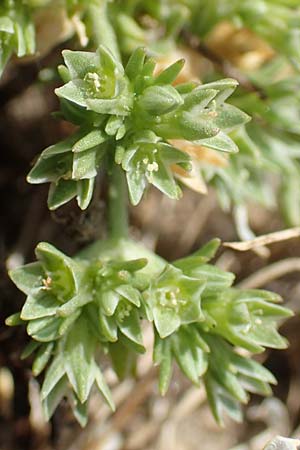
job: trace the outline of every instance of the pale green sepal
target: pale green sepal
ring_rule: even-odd
[[[41,262],[35,262],[20,267],[13,270],[9,271],[9,275],[11,279],[18,288],[27,295],[31,295],[33,296],[40,292],[43,286],[43,280],[45,276],[45,273],[42,266]]]

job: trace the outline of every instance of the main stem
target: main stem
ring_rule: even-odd
[[[128,237],[128,197],[126,181],[123,170],[116,164],[113,161],[110,165],[108,198],[109,202],[108,209],[108,229],[110,238],[119,239],[123,237]],[[117,59],[121,62],[121,58],[116,36],[113,28],[109,20],[107,8],[107,0],[92,0],[87,11],[87,20],[92,32],[92,39],[96,46],[103,45],[107,47]]]
[[[113,162],[111,169],[109,180],[109,190],[108,195],[109,199],[108,216],[108,225],[109,235],[111,238],[118,239],[128,237],[128,200],[127,187],[125,178],[124,173],[120,166],[114,163]]]

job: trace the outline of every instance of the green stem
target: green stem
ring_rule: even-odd
[[[86,17],[88,26],[90,28],[90,32],[93,41],[96,46],[102,45],[106,46],[119,61],[121,61],[121,57],[120,52],[118,46],[117,39],[113,28],[110,22],[108,17],[107,4],[107,0],[95,0],[90,2],[90,4],[87,9],[87,13]]]
[[[112,161],[109,182],[109,195],[108,218],[109,237],[117,239],[128,237],[128,199],[127,188],[124,173],[121,168]],[[115,33],[108,16],[107,0],[92,0],[87,9],[87,21],[92,37],[93,41],[96,46],[103,45],[107,47],[120,62],[121,57]]]
[[[119,166],[114,163],[113,162],[110,174],[109,183],[109,191],[108,195],[109,197],[108,220],[109,236],[116,239],[128,237],[128,200],[127,187],[124,173],[120,166]]]

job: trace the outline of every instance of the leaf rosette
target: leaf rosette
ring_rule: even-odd
[[[48,204],[51,209],[55,209],[76,196],[79,205],[83,210],[87,207],[92,197],[94,181],[100,166],[114,159],[116,164],[121,164],[126,173],[131,200],[134,205],[139,202],[148,184],[152,184],[170,198],[180,198],[181,191],[174,177],[173,168],[180,166],[185,170],[192,170],[189,154],[172,145],[168,140],[189,140],[213,149],[226,152],[237,152],[238,148],[227,134],[247,122],[250,118],[237,107],[224,103],[237,86],[237,81],[228,79],[203,85],[194,82],[172,86],[183,66],[183,60],[179,60],[157,75],[155,71],[156,63],[152,58],[146,58],[145,49],[139,48],[134,51],[124,69],[120,62],[105,47],[100,46],[97,52],[76,52],[68,50],[63,52],[65,66],[60,66],[60,73],[66,84],[56,90],[56,94],[60,97],[62,113],[66,119],[80,126],[75,135],[58,144],[50,147],[43,152],[28,176],[28,181],[32,183],[51,182]]]
[[[222,424],[222,412],[226,412],[238,421],[241,416],[239,404],[248,401],[247,392],[254,392],[264,395],[270,395],[269,383],[275,383],[274,377],[257,363],[238,353],[236,347],[253,352],[262,352],[264,347],[284,348],[287,341],[277,333],[277,323],[292,313],[278,304],[280,297],[270,292],[259,290],[242,290],[232,287],[234,276],[209,263],[218,249],[220,241],[215,238],[192,255],[169,264],[129,241],[122,244],[108,241],[102,243],[95,253],[91,250],[75,258],[70,258],[47,243],[37,245],[36,253],[38,261],[16,269],[10,273],[12,280],[28,296],[21,312],[7,318],[7,325],[27,324],[27,332],[33,338],[23,352],[23,358],[35,353],[32,369],[35,376],[46,370],[42,391],[43,404],[46,417],[50,418],[61,398],[67,397],[77,419],[82,425],[86,424],[88,399],[93,385],[96,384],[107,402],[113,407],[111,396],[97,361],[100,352],[109,354],[116,374],[120,377],[134,373],[137,355],[144,352],[142,321],[147,320],[153,324],[155,339],[153,359],[155,364],[160,365],[159,386],[162,394],[166,393],[171,380],[174,359],[186,377],[198,386],[202,378],[214,416]],[[126,259],[136,253],[139,259]],[[129,253],[123,251],[126,246]]]

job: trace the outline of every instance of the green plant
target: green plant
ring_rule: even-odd
[[[204,383],[213,414],[221,424],[223,411],[241,421],[240,404],[248,401],[248,392],[270,395],[275,379],[269,371],[238,350],[243,349],[251,353],[260,353],[266,348],[286,348],[286,341],[277,332],[278,323],[292,313],[279,304],[280,296],[263,290],[243,290],[233,286],[234,275],[218,268],[211,262],[221,242],[213,239],[194,254],[169,263],[131,239],[128,232],[127,193],[132,204],[137,205],[150,184],[171,198],[179,199],[182,193],[177,178],[183,181],[195,167],[217,190],[225,206],[244,207],[249,198],[258,198],[268,187],[262,178],[266,169],[278,172],[285,187],[282,199],[288,222],[295,223],[300,219],[290,206],[290,192],[297,183],[298,170],[298,126],[291,122],[281,108],[293,97],[293,108],[297,112],[299,96],[293,96],[298,82],[289,80],[268,82],[268,65],[250,74],[249,78],[255,85],[255,92],[247,92],[247,83],[236,93],[238,82],[230,77],[219,79],[220,63],[204,83],[193,81],[178,82],[184,63],[182,58],[163,68],[156,65],[159,53],[170,52],[193,35],[204,38],[216,23],[226,18],[254,30],[294,64],[295,68],[281,59],[273,60],[272,73],[275,65],[297,71],[298,47],[294,42],[299,32],[296,18],[300,14],[293,1],[222,2],[188,1],[121,1],[109,2],[97,0],[62,2],[70,17],[78,16],[94,51],[63,50],[64,64],[58,70],[64,84],[55,90],[61,104],[58,116],[71,123],[76,130],[68,138],[47,148],[36,161],[27,178],[31,184],[50,183],[48,207],[55,209],[75,198],[81,210],[88,208],[100,172],[108,177],[108,238],[95,242],[71,259],[48,243],[39,243],[36,248],[37,261],[11,271],[12,281],[28,296],[22,310],[7,319],[7,325],[26,325],[28,334],[32,339],[23,352],[23,358],[34,354],[32,372],[36,376],[46,370],[41,394],[46,417],[50,418],[61,399],[66,396],[80,425],[86,425],[88,400],[94,383],[113,409],[113,401],[99,364],[102,355],[108,355],[115,371],[120,378],[133,373],[138,354],[145,351],[143,343],[143,321],[150,321],[155,337],[153,361],[159,368],[159,387],[162,394],[166,393],[172,376],[173,360],[194,385]],[[32,12],[31,8],[47,8],[51,2],[7,2],[3,13],[7,29],[3,26],[1,38],[5,45],[1,66],[18,46],[21,38],[9,22]],[[228,167],[217,168],[200,159],[203,148],[228,156]],[[154,29],[147,28],[140,19],[146,13],[156,20]],[[267,190],[265,204],[272,203],[272,193]],[[27,53],[33,52],[34,44],[31,38]],[[284,147],[289,155],[282,159],[280,152]],[[191,154],[186,148],[190,145],[195,151]],[[19,57],[27,52],[17,49]],[[274,31],[280,21],[280,33]]]

